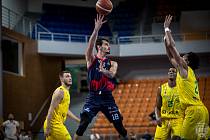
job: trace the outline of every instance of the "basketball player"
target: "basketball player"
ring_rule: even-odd
[[[198,84],[194,71],[195,70],[199,67],[199,60],[198,56],[194,53],[191,52],[186,54],[182,57],[180,55],[175,47],[175,43],[172,36],[171,31],[169,28],[170,25],[172,20],[172,16],[168,15],[165,19],[164,25],[165,31],[165,45],[167,54],[170,61],[178,71],[177,78],[177,84],[180,91],[179,92],[179,96],[182,108],[185,110],[185,115],[183,123],[182,136],[183,139],[192,140],[202,140],[207,138],[207,134],[209,121],[209,116],[207,108],[205,107],[200,98],[199,93]]]
[[[176,84],[176,80],[177,72],[175,68],[170,68],[168,72],[168,82],[165,83],[158,88],[156,103],[157,104],[155,112],[156,113],[157,127],[156,126],[155,140],[168,140],[168,138],[172,139],[173,140],[181,140],[181,130],[183,121],[184,113],[181,109],[179,98],[178,88]]]
[[[97,17],[95,20],[95,27],[93,32],[90,38],[88,46],[85,53],[88,71],[89,94],[88,95],[86,99],[86,102],[80,115],[81,121],[79,126],[74,137],[74,140],[76,140],[81,136],[82,136],[89,124],[99,111],[101,111],[106,117],[114,126],[120,135],[125,139],[127,139],[127,132],[122,123],[122,118],[114,99],[112,95],[112,91],[114,90],[115,86],[114,82],[114,78],[116,74],[118,65],[117,62],[113,61],[106,57],[110,52],[110,46],[108,40],[101,38],[103,39],[97,39],[98,35],[98,33],[103,23],[107,21],[103,21],[104,17],[103,15],[97,15]],[[94,43],[96,48],[97,54],[93,56],[93,53]]]
[[[71,140],[71,137],[69,133],[64,124],[65,121],[67,116],[74,119],[78,122],[80,122],[80,119],[77,117],[69,110],[70,98],[69,90],[72,84],[72,78],[70,72],[66,71],[62,71],[61,73],[60,71],[59,77],[61,82],[61,86],[56,89],[53,94],[51,102],[46,119],[44,123],[44,132],[46,139],[47,140]]]

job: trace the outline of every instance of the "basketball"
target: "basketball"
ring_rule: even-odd
[[[111,12],[113,8],[112,2],[109,0],[98,0],[96,4],[96,10],[99,14],[104,15],[108,15],[110,12],[111,14]]]

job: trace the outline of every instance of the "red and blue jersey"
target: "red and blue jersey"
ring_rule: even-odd
[[[113,78],[109,78],[101,72],[99,70],[100,62],[102,62],[103,66],[104,69],[109,70],[110,70],[111,66],[111,60],[108,58],[101,59],[96,56],[92,64],[88,69],[88,78],[89,88],[90,92],[108,92],[113,91],[115,87],[115,83]]]

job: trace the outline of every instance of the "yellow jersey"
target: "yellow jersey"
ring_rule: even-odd
[[[179,96],[182,108],[184,109],[189,106],[194,105],[203,105],[202,101],[200,99],[198,84],[198,81],[197,81],[193,70],[188,66],[188,74],[187,78],[183,78],[181,77],[179,72],[178,71],[177,78],[177,84],[179,87],[179,91],[180,95]]]
[[[161,118],[179,118],[183,117],[184,113],[182,109],[181,111],[180,99],[179,101],[179,95],[178,91],[179,91],[177,86],[173,87],[169,87],[168,82],[161,85],[161,93],[162,101],[161,114]]]
[[[65,87],[61,86],[56,89],[60,88],[58,89],[63,90],[64,94],[62,101],[60,102],[53,112],[52,116],[51,123],[64,123],[66,119],[68,110],[69,110],[70,98],[70,94],[69,92]]]

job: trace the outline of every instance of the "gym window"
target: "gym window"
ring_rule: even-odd
[[[3,67],[3,71],[6,72],[14,74],[17,74],[23,76],[23,43],[18,42],[18,41],[7,37],[3,37],[2,40],[2,51]]]

